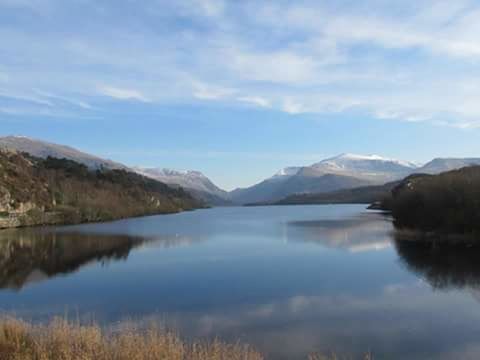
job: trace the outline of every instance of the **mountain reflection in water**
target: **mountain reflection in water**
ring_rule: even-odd
[[[82,321],[96,320],[107,325],[126,319],[149,322],[157,321],[189,338],[240,341],[252,344],[266,354],[269,359],[305,359],[310,352],[335,353],[341,358],[358,358],[370,349],[377,359],[473,359],[479,359],[480,309],[480,262],[476,261],[478,247],[432,247],[426,244],[399,242],[390,219],[375,212],[366,212],[363,205],[337,205],[336,206],[236,207],[214,208],[172,215],[127,219],[116,222],[40,229],[20,229],[0,233],[0,295],[0,311],[40,322],[73,309]],[[42,278],[50,280],[29,286],[34,281]]]
[[[308,242],[331,248],[345,249],[351,252],[357,252],[381,250],[391,246],[391,240],[387,235],[392,229],[392,225],[390,220],[386,217],[377,213],[369,213],[346,219],[333,219],[302,221],[296,221],[288,223],[288,237],[289,241],[293,241]]]
[[[172,247],[190,243],[189,238],[172,236],[159,238],[124,235],[56,231],[45,229],[23,229],[21,230],[9,230],[0,232],[0,288],[7,288],[19,290],[31,283],[42,281],[55,276],[72,273],[89,264],[95,262],[105,264],[111,261],[119,261],[126,260],[132,249],[148,243],[153,246]]]

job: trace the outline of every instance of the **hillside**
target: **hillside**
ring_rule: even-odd
[[[311,204],[371,204],[380,201],[389,196],[391,191],[400,182],[391,182],[384,185],[368,186],[340,190],[332,192],[307,194],[300,194],[292,195],[273,204],[277,205],[288,205]]]
[[[233,201],[243,204],[274,202],[279,201],[293,194],[318,193],[323,193],[345,189],[369,185],[370,182],[350,176],[330,174],[326,174],[319,176],[308,174],[305,169],[294,175],[277,175],[249,188],[243,189],[238,189],[231,192],[231,197]]]
[[[182,187],[190,193],[196,198],[207,204],[220,206],[223,205],[230,205],[229,196],[228,192],[221,189],[217,186],[207,177],[202,172],[189,170],[183,171],[161,168],[156,168],[134,167],[133,170],[138,173],[145,176],[175,187]]]
[[[29,155],[10,151],[0,151],[0,227],[12,227],[53,223],[76,223],[107,220],[151,214],[169,213],[192,209],[201,205],[182,189],[174,189],[162,183],[125,170],[91,169],[84,165],[71,160],[48,157],[44,159],[36,158]]]
[[[29,154],[35,157],[45,159],[49,157],[72,160],[84,165],[93,170],[102,169],[121,169],[129,171],[133,171],[139,174],[178,188],[179,187],[183,188],[199,201],[209,205],[230,205],[229,194],[215,185],[204,175],[197,171],[181,171],[159,168],[127,167],[126,165],[83,152],[72,147],[48,142],[23,136],[6,136],[0,138],[0,149],[11,150]]]
[[[0,149],[14,150],[23,153],[27,153],[35,157],[45,159],[49,157],[62,159],[63,158],[75,161],[85,165],[89,168],[94,170],[103,168],[110,169],[128,169],[125,165],[106,159],[101,158],[78,150],[69,146],[61,145],[22,136],[7,136],[5,137],[0,137]]]
[[[437,175],[420,175],[407,178],[392,190],[391,197],[384,202],[384,208],[391,211],[397,228],[418,230],[425,233],[471,235],[480,233],[480,166],[471,166],[447,172]]]

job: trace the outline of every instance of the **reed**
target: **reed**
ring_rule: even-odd
[[[264,358],[261,354],[249,346],[238,343],[230,344],[216,340],[209,342],[187,342],[183,340],[176,334],[152,325],[147,328],[138,328],[133,324],[126,323],[115,329],[104,329],[97,325],[81,325],[57,318],[46,324],[32,324],[12,318],[6,318],[0,321],[0,359],[5,360],[188,360],[259,360]]]

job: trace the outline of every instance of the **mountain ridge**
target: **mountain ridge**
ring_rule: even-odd
[[[0,149],[7,149],[29,154],[35,157],[45,159],[49,157],[71,160],[85,165],[92,170],[104,169],[115,170],[120,169],[129,171],[133,171],[139,174],[175,187],[183,187],[199,200],[210,205],[225,205],[229,204],[228,197],[228,193],[218,187],[201,172],[193,170],[181,171],[169,169],[162,175],[155,176],[145,171],[138,167],[130,167],[120,163],[84,152],[73,147],[23,136],[8,135],[0,138]],[[181,179],[182,176],[191,178],[189,179]],[[196,178],[199,184],[194,184]]]
[[[179,186],[190,192],[197,198],[211,205],[228,205],[232,203],[229,200],[229,193],[216,185],[206,176],[202,172],[194,170],[176,170],[167,168],[155,167],[133,167],[132,169],[136,172],[142,175],[167,184],[171,186]]]
[[[216,206],[220,205],[247,204],[259,202],[266,203],[278,202],[290,196],[297,195],[319,194],[368,186],[376,186],[399,180],[415,173],[435,174],[468,166],[480,164],[480,158],[458,158],[438,157],[423,165],[407,161],[389,158],[378,155],[364,155],[349,153],[344,153],[324,159],[307,166],[290,166],[281,169],[271,176],[252,186],[226,191],[214,184],[209,178],[199,171],[193,170],[178,170],[161,167],[141,167],[137,166],[129,167],[120,163],[83,152],[72,147],[34,139],[22,136],[6,136],[0,138],[0,148],[8,148],[27,153],[37,157],[44,158],[50,156],[58,158],[66,158],[83,164],[92,169],[122,169],[131,171],[175,187],[181,187],[189,192],[196,198],[207,204]]]
[[[233,201],[245,204],[249,204],[257,202],[276,202],[294,194],[321,193],[343,190],[357,187],[379,185],[405,177],[417,168],[416,164],[404,161],[386,158],[376,155],[363,155],[344,153],[339,155],[325,159],[308,166],[296,167],[289,167],[282,169],[269,178],[250,187],[235,190],[230,193]]]

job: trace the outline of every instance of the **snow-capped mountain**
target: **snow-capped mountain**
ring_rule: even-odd
[[[325,174],[334,174],[347,176],[351,176],[369,181],[376,184],[380,184],[407,176],[418,168],[416,164],[409,162],[386,158],[376,155],[341,154],[335,157],[323,160],[307,168],[310,173]]]
[[[480,165],[480,158],[436,158],[423,166],[417,169],[417,173],[435,174],[474,165]]]
[[[102,168],[111,169],[121,169],[134,171],[143,175],[173,186],[182,186],[194,196],[208,204],[213,205],[227,204],[228,193],[220,189],[212,183],[209,179],[199,172],[193,171],[186,171],[182,172],[173,170],[163,169],[144,169],[136,168],[132,169],[122,164],[95,156],[78,150],[71,147],[47,142],[22,136],[7,136],[5,137],[0,137],[0,149],[4,148],[11,150],[28,153],[36,157],[43,158],[52,157],[69,159],[83,164],[92,169],[98,169]]]
[[[199,171],[182,171],[160,168],[143,168],[139,167],[131,168],[119,163],[83,152],[71,147],[47,142],[22,136],[0,137],[0,149],[4,148],[29,153],[34,156],[42,158],[48,157],[65,158],[84,164],[93,170],[102,168],[130,170],[173,186],[183,187],[194,196],[210,205],[225,205],[233,203],[242,204],[260,202],[274,202],[295,194],[322,193],[370,185],[380,185],[403,178],[414,173],[422,173],[435,174],[472,165],[480,165],[480,158],[436,158],[423,166],[419,166],[415,163],[386,158],[376,155],[343,154],[322,160],[309,166],[295,166],[283,168],[272,176],[257,184],[246,188],[236,189],[230,192],[223,191]]]
[[[362,186],[378,184],[383,184],[387,182],[400,179],[416,171],[417,165],[409,162],[386,158],[376,155],[341,154],[337,156],[320,161],[310,166],[300,167],[289,167],[281,170],[271,177],[249,188],[237,189],[230,193],[233,201],[241,203],[267,202],[276,201],[290,195],[301,193],[321,193]]]
[[[125,165],[106,159],[101,158],[93,155],[88,154],[68,146],[51,143],[22,136],[7,136],[5,137],[0,137],[0,149],[3,148],[28,153],[39,158],[47,158],[48,156],[58,158],[64,158],[81,163],[92,169],[106,168],[109,169],[128,169]]]
[[[296,175],[301,168],[302,167],[287,167],[278,171],[272,178],[281,178],[287,176],[287,177],[290,176]]]
[[[138,173],[147,177],[149,177],[172,186],[178,186],[182,187],[193,194],[193,195],[211,205],[224,205],[229,203],[229,194],[217,186],[207,177],[202,173],[198,171],[194,171],[190,170],[182,171],[164,168],[156,168],[134,167],[133,170]]]

